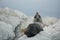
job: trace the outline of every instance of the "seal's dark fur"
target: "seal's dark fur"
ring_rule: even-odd
[[[43,31],[43,29],[39,24],[34,23],[30,24],[29,24],[26,31],[23,33],[27,35],[27,37],[32,37],[39,33],[41,31]]]

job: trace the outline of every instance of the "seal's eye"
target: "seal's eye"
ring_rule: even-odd
[[[40,15],[36,15],[36,16],[33,17],[35,18],[41,18],[41,16]]]

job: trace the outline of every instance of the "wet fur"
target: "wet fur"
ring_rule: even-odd
[[[32,37],[39,33],[39,32],[43,31],[43,29],[39,24],[34,23],[30,24],[29,24],[26,31],[23,33],[27,35],[27,37]]]

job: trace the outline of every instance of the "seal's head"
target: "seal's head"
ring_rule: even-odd
[[[38,22],[42,23],[42,21],[41,17],[37,11],[36,14],[34,17],[34,22]]]

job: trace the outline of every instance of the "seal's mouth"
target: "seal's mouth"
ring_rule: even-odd
[[[38,21],[41,19],[37,18],[37,22]]]

